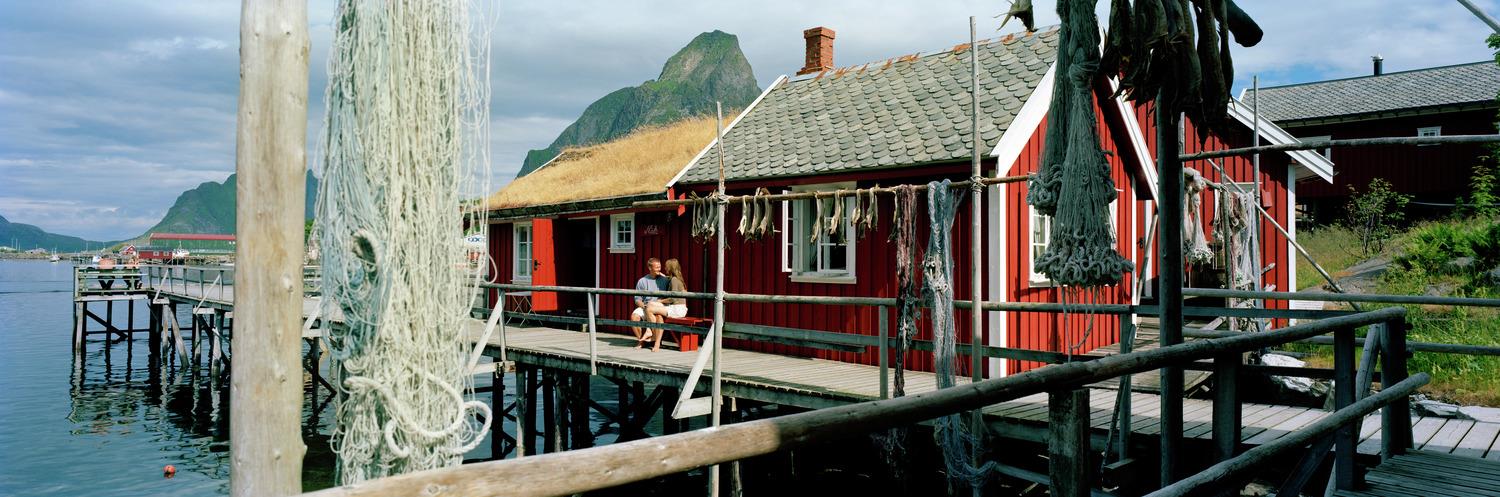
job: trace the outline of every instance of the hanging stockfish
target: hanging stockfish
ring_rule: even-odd
[[[1048,246],[1035,263],[1038,270],[1060,285],[1094,287],[1115,284],[1122,273],[1133,270],[1133,263],[1116,252],[1108,205],[1116,199],[1116,192],[1108,163],[1099,143],[1092,86],[1099,63],[1097,22],[1089,0],[1066,0],[1059,3],[1059,14],[1063,21],[1066,41],[1060,48],[1059,61],[1067,56],[1067,63],[1058,62],[1056,87],[1062,90],[1061,98],[1053,100],[1052,114],[1065,114],[1064,139],[1054,142],[1049,134],[1044,157],[1062,154],[1060,169],[1054,173],[1059,187]]]
[[[822,199],[814,196],[815,212],[816,212],[811,229],[809,230],[810,234],[809,243],[816,243],[819,237],[822,233],[824,221],[824,203]]]
[[[740,197],[740,206],[742,215],[736,232],[749,241],[751,235],[749,233],[753,231],[752,210],[749,201],[749,197]]]
[[[706,197],[699,197],[696,192],[689,192],[689,199],[692,203],[693,219],[691,235],[705,244],[717,234],[718,210],[714,202],[717,197],[713,195]]]
[[[771,233],[778,233],[772,222],[774,215],[774,207],[772,201],[769,197],[770,191],[763,187],[756,190],[755,194],[758,199],[760,218],[756,228],[757,237],[763,237]]]

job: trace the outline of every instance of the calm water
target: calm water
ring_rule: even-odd
[[[0,260],[0,497],[70,495],[171,496],[227,494],[229,485],[229,430],[227,378],[215,379],[206,368],[152,370],[145,332],[131,342],[106,343],[101,336],[91,337],[83,354],[74,356],[71,344],[72,264],[63,262]],[[814,489],[836,489],[874,495],[911,494],[911,489],[942,488],[941,484],[902,479],[895,485],[879,476],[886,470],[867,440],[858,437],[820,448],[748,461],[744,471],[746,495],[795,495]],[[305,490],[331,486],[334,459],[327,442],[333,408],[324,389],[317,403],[304,395],[304,440],[308,446],[303,478]],[[704,473],[695,471],[608,490],[601,495],[700,495]],[[596,377],[591,386],[591,397],[609,409],[617,408],[616,385]],[[601,414],[590,410],[597,445],[612,443],[617,438]],[[137,305],[134,327],[146,328],[148,318],[145,305]],[[122,328],[126,323],[125,304],[116,304],[113,323]],[[490,459],[488,439],[466,458]],[[170,463],[178,469],[174,478],[164,478],[162,468]],[[506,382],[505,401],[513,400],[513,381]],[[932,464],[931,454],[913,455],[913,460]],[[659,418],[646,427],[652,433],[661,433]],[[185,307],[178,322],[191,322]],[[480,386],[490,385],[487,376],[476,378]],[[513,422],[507,421],[504,430],[514,434]],[[90,305],[102,316],[102,304]]]
[[[71,345],[72,264],[63,262],[0,260],[0,496],[83,495],[208,495],[228,493],[229,429],[227,381],[213,379],[205,367],[186,372],[173,368],[153,376],[144,332],[133,342],[106,344],[101,336],[92,336],[82,356],[74,358]],[[333,408],[324,389],[317,405],[304,395],[304,439],[309,448],[303,485],[310,490],[330,486],[334,460],[326,441]],[[124,304],[116,304],[113,322],[123,328],[127,319]],[[135,328],[145,328],[148,320],[144,305],[137,305]],[[489,458],[487,441],[467,457]],[[174,478],[164,478],[162,468],[170,463],[178,469]],[[178,322],[189,323],[185,308]],[[102,303],[90,307],[103,316]],[[605,434],[599,443],[613,440]]]

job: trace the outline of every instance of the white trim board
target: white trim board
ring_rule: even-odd
[[[997,159],[996,168],[1002,177],[1010,175],[1020,155],[1049,111],[1052,98],[1052,88],[1054,84],[1056,64],[1054,62],[1048,69],[1033,91],[1026,99],[1016,116],[1003,133],[990,154]]]
[[[1323,155],[1311,150],[1285,151],[1292,159],[1299,170],[1295,180],[1315,176],[1319,177],[1332,184],[1334,172],[1334,163]],[[1279,145],[1295,143],[1301,143],[1298,139],[1264,117],[1259,117],[1259,123],[1260,135],[1271,144]],[[1255,117],[1250,109],[1235,99],[1230,99],[1227,113],[1248,128],[1253,129]]]

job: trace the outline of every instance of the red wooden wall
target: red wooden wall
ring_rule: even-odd
[[[1298,186],[1298,199],[1316,201],[1326,198],[1342,199],[1348,196],[1351,187],[1361,190],[1374,178],[1386,178],[1398,191],[1416,195],[1425,200],[1452,202],[1455,196],[1467,194],[1473,167],[1487,151],[1481,143],[1437,146],[1384,146],[1333,149],[1331,159],[1337,166],[1338,172],[1332,184],[1319,180],[1306,180]],[[1287,127],[1287,131],[1299,137],[1328,135],[1335,139],[1414,136],[1420,127],[1441,126],[1442,135],[1491,134],[1496,132],[1494,110],[1478,110],[1438,115],[1416,116],[1308,126]]]

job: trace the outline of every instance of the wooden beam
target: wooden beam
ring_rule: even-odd
[[[243,0],[240,21],[240,86],[236,142],[238,269],[234,306],[242,328],[253,332],[236,334],[235,357],[243,357],[231,377],[231,494],[237,497],[291,495],[301,492],[302,461],[306,448],[301,438],[300,326],[303,301],[301,279],[305,194],[308,57],[307,11],[305,0]]]

